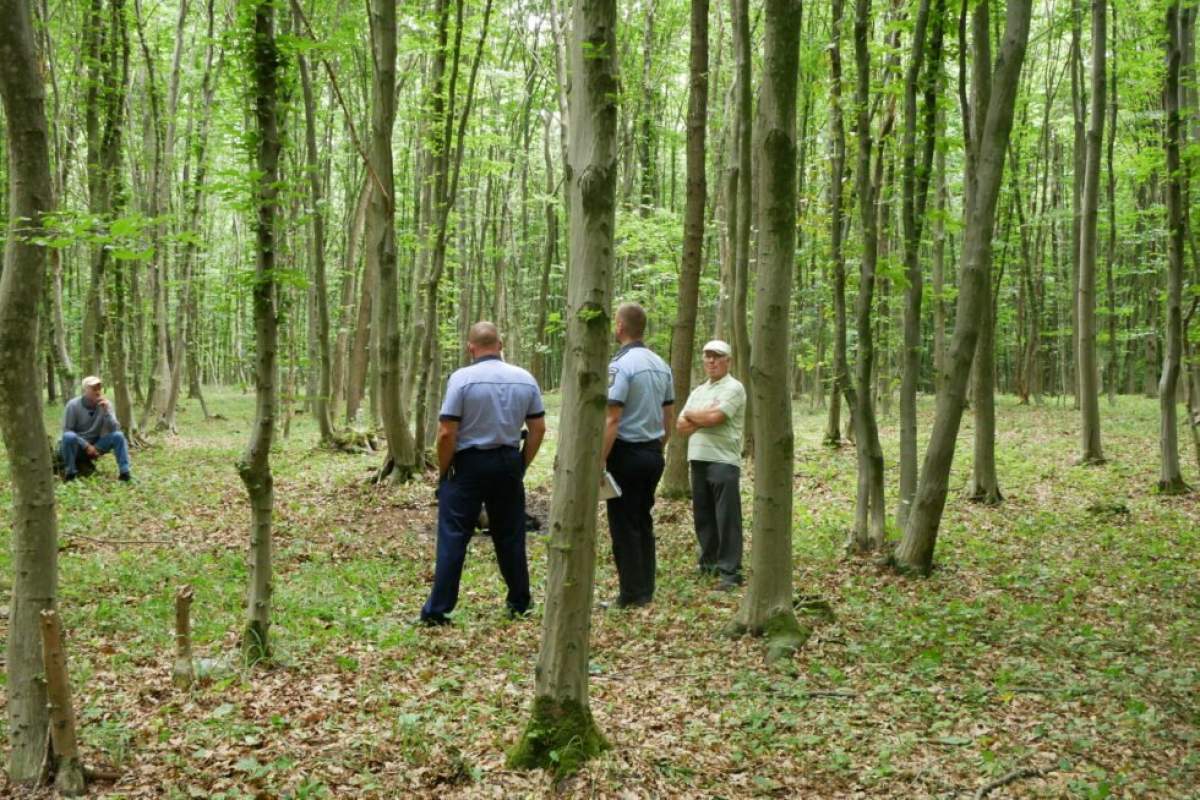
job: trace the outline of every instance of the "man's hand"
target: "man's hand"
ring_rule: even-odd
[[[689,419],[687,410],[686,411],[678,417],[676,421],[676,431],[682,435],[689,436],[697,430],[698,426]]]
[[[100,454],[96,447],[91,444],[87,444],[85,450],[85,451],[90,458],[94,459],[98,458]]]
[[[97,405],[100,410],[107,412],[110,408],[110,404],[107,398],[102,397],[97,401]]]

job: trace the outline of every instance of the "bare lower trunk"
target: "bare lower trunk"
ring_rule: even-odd
[[[1096,295],[1097,219],[1098,213],[1100,166],[1105,118],[1106,84],[1106,0],[1092,0],[1092,41],[1091,106],[1086,137],[1086,163],[1081,204],[1079,250],[1079,277],[1077,297],[1077,360],[1079,395],[1081,414],[1080,463],[1097,464],[1104,462],[1100,432],[1098,369],[1095,340],[1097,332],[1095,319]]]
[[[1006,28],[993,75],[986,63],[976,72],[977,80],[990,78],[991,90],[983,93],[988,99],[981,129],[976,135],[979,143],[974,196],[965,231],[955,327],[944,391],[938,396],[936,413],[915,500],[903,538],[893,556],[899,569],[927,572],[931,569],[938,528],[944,508],[966,390],[979,332],[979,320],[987,299],[990,276],[992,235],[1020,74],[1029,32],[1032,0],[1012,0],[1008,3]],[[981,0],[976,16],[975,42],[987,39],[988,2]]]
[[[737,200],[735,208],[737,217],[736,234],[733,240],[731,329],[734,351],[733,369],[747,390],[743,452],[751,455],[754,447],[754,400],[752,388],[753,376],[751,369],[752,347],[749,334],[747,301],[749,289],[753,185],[753,162],[751,157],[753,136],[752,109],[752,63],[749,0],[731,0],[736,78],[734,84],[734,113],[736,118],[735,163]]]
[[[41,782],[48,755],[49,719],[39,629],[41,611],[54,608],[57,594],[57,522],[54,489],[38,374],[38,306],[44,283],[46,251],[33,243],[43,232],[43,216],[53,208],[45,102],[29,6],[24,0],[0,0],[0,37],[5,55],[0,60],[0,97],[3,101],[9,156],[9,222],[0,281],[0,404],[5,409],[0,424],[9,464],[24,467],[11,470],[11,568],[12,592],[9,604],[6,659],[8,736],[8,779],[18,787]]]
[[[679,286],[679,297],[671,349],[671,367],[675,381],[674,397],[682,401],[690,391],[700,274],[702,266],[706,188],[705,159],[705,141],[707,118],[708,72],[708,0],[691,0],[691,43],[689,63],[690,86],[687,127],[687,187],[685,217],[685,236]],[[686,496],[689,487],[686,437],[676,436],[669,441],[662,491],[665,495]]]
[[[767,637],[767,661],[790,657],[808,637],[797,622],[792,607],[792,524],[794,439],[789,392],[789,344],[792,274],[794,269],[796,188],[796,96],[802,7],[798,0],[767,0],[764,9],[764,73],[757,125],[760,132],[758,160],[763,178],[759,190],[758,280],[756,293],[752,375],[752,391],[757,397],[759,413],[754,417],[759,436],[755,450],[754,525],[750,581],[736,617],[736,629]]]
[[[1160,410],[1160,477],[1157,488],[1165,494],[1178,494],[1190,491],[1182,476],[1178,451],[1177,412],[1177,391],[1181,365],[1182,339],[1182,289],[1184,266],[1185,221],[1183,204],[1180,147],[1181,132],[1180,97],[1180,64],[1183,48],[1179,4],[1177,0],[1167,7],[1166,20],[1168,38],[1167,51],[1167,70],[1164,93],[1167,116],[1166,142],[1168,238],[1168,278],[1164,358],[1158,390]]]
[[[261,0],[255,7],[253,36],[254,114],[257,130],[257,169],[260,177],[255,188],[257,253],[255,277],[252,293],[255,330],[256,413],[247,447],[238,465],[238,471],[247,491],[251,511],[249,583],[246,612],[246,627],[242,635],[242,648],[247,658],[253,661],[271,658],[270,638],[273,561],[273,478],[270,465],[270,454],[277,404],[276,248],[274,231],[277,203],[280,142],[277,126],[277,86],[280,57],[275,43],[273,2]]]
[[[853,409],[856,402],[849,373],[847,353],[847,329],[845,287],[846,282],[843,237],[845,222],[843,191],[846,146],[841,101],[842,78],[841,49],[841,31],[844,9],[844,0],[833,0],[832,9],[830,57],[831,74],[830,105],[831,146],[829,195],[830,215],[830,252],[834,314],[834,375],[832,395],[823,443],[830,446],[840,446],[842,440],[840,428],[841,396],[845,396],[848,408]]]
[[[561,428],[551,503],[545,610],[531,718],[522,738],[509,755],[509,765],[520,768],[546,767],[567,773],[608,746],[592,718],[588,698],[591,607],[594,582],[597,503],[600,475],[600,445],[604,417],[605,373],[610,332],[617,158],[616,0],[574,4],[571,46],[570,153],[567,165],[571,254],[567,314],[567,342],[563,368]]]

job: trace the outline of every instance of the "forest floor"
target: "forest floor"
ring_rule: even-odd
[[[210,404],[226,419],[202,420],[194,402],[181,415],[181,431],[134,453],[135,484],[119,485],[111,459],[102,460],[98,477],[58,487],[61,606],[85,762],[120,776],[95,783],[91,796],[134,798],[507,797],[608,797],[969,798],[999,780],[987,797],[1200,797],[1200,499],[1157,496],[1157,403],[1130,397],[1103,411],[1106,466],[1075,467],[1076,416],[1067,406],[1022,407],[1000,399],[997,460],[1006,502],[993,509],[963,499],[971,461],[971,417],[965,418],[934,574],[909,580],[840,554],[853,515],[854,451],[822,448],[823,415],[805,407],[796,409],[794,576],[798,593],[827,599],[837,617],[819,628],[787,669],[766,669],[759,641],[720,637],[739,599],[696,577],[689,506],[663,500],[656,506],[660,590],[651,608],[593,615],[591,707],[613,749],[557,787],[547,773],[507,771],[503,757],[524,727],[531,700],[546,563],[545,539],[530,533],[530,566],[538,607],[533,620],[510,622],[502,616],[502,585],[486,538],[471,549],[454,627],[430,630],[412,626],[433,575],[432,482],[382,490],[365,482],[380,458],[315,450],[312,421],[299,415],[274,453],[277,533],[273,666],[222,668],[235,654],[246,584],[248,505],[234,466],[247,437],[251,396],[214,392]],[[187,691],[172,687],[173,595],[182,583],[194,586],[194,646],[208,679]],[[550,396],[552,436],[527,479],[534,508],[548,505],[557,398]],[[607,532],[600,521],[597,597],[616,594]],[[882,420],[889,486],[896,484],[896,419]],[[12,576],[8,542],[0,542],[0,596],[7,597]],[[0,463],[0,506],[11,503],[6,464]],[[1194,459],[1188,450],[1185,474],[1195,480]],[[752,486],[742,480],[748,521]]]

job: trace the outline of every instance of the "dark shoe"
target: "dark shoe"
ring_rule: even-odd
[[[448,626],[452,625],[452,619],[443,615],[433,615],[427,616],[423,615],[414,623],[418,627],[430,628]]]
[[[743,579],[741,575],[737,575],[733,576],[722,576],[719,583],[719,588],[724,591],[734,591],[741,587],[743,583]]]
[[[644,598],[636,600],[626,600],[619,597],[597,602],[597,607],[602,610],[615,609],[621,610],[648,606],[652,603],[652,598]]]
[[[65,473],[63,476],[63,482],[69,482],[73,481],[78,477],[78,473]]]
[[[519,611],[513,608],[509,607],[506,610],[506,616],[508,620],[513,621],[525,620],[532,619],[533,614],[532,609],[527,609],[523,611]]]
[[[714,565],[705,565],[703,564],[698,566],[697,571],[697,575],[702,578],[709,577],[715,577],[718,573],[718,568]]]
[[[118,475],[118,480],[124,482],[132,482],[132,477],[131,473],[127,472],[123,472]]]

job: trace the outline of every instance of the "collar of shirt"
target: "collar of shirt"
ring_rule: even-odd
[[[499,354],[488,354],[479,357],[475,359],[472,363],[472,365],[481,363],[485,361],[492,360],[503,360]]]
[[[98,407],[98,403],[89,403],[87,396],[81,396],[81,400],[82,404],[86,409],[90,411],[94,411]]]
[[[637,348],[644,348],[646,346],[642,340],[635,340],[624,345],[618,350],[614,356],[614,360],[622,356],[632,349]]]
[[[719,379],[714,380],[710,378],[706,381],[709,386],[716,386],[724,382],[731,377],[732,373],[728,372]]]

